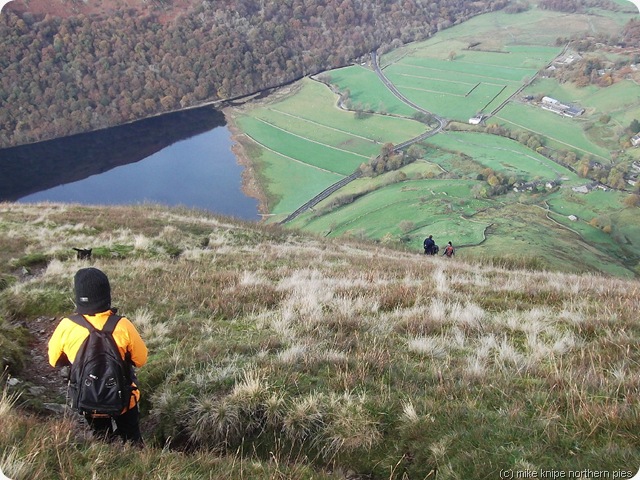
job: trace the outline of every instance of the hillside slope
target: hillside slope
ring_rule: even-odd
[[[0,357],[11,377],[0,397],[0,469],[11,478],[293,478],[503,478],[506,472],[576,471],[587,470],[632,476],[640,466],[640,369],[639,282],[593,276],[506,269],[398,251],[372,244],[322,239],[287,230],[225,219],[201,212],[152,206],[108,207],[45,204],[27,205],[0,203]],[[43,364],[47,338],[58,318],[72,310],[72,281],[75,270],[92,264],[110,276],[114,305],[134,322],[151,350],[148,364],[140,370],[145,450],[93,443],[75,420],[63,415],[64,389],[54,371]],[[92,260],[77,260],[72,247],[93,248]]]

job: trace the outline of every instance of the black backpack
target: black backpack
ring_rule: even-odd
[[[131,380],[131,365],[123,360],[112,334],[117,324],[122,317],[115,315],[111,315],[102,330],[98,330],[81,315],[71,315],[69,319],[89,330],[89,335],[83,342],[71,367],[69,384],[71,393],[72,407],[82,413],[96,413],[112,415],[118,415],[129,406],[130,400],[134,387]]]

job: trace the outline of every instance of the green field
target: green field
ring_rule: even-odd
[[[509,176],[513,175],[525,179],[556,180],[561,179],[566,186],[584,183],[575,173],[535,152],[515,141],[501,137],[480,133],[449,132],[434,137],[428,142],[432,145],[441,148],[457,151],[473,157],[478,162],[484,166]]]
[[[399,100],[385,87],[374,72],[367,68],[360,66],[352,66],[330,71],[324,75],[330,83],[337,85],[342,92],[349,90],[349,97],[354,104],[363,107],[363,109],[371,109],[377,112],[410,117],[415,113],[415,110]],[[365,84],[367,88],[361,88]]]
[[[398,143],[419,135],[427,130],[426,126],[412,119],[386,115],[369,115],[358,119],[355,114],[336,107],[337,96],[324,84],[307,79],[303,81],[300,89],[296,95],[265,104],[251,110],[250,114],[241,115],[236,118],[237,125],[253,142],[252,151],[259,152],[254,155],[261,178],[267,186],[269,197],[274,199],[269,213],[289,213],[310,198],[341,178],[354,172],[359,166],[379,154],[384,142]]]
[[[490,120],[516,130],[526,130],[540,135],[547,139],[547,144],[556,148],[572,149],[584,154],[591,154],[602,162],[610,162],[610,156],[609,151],[591,141],[582,127],[583,120],[567,118],[534,106],[510,103],[501,110],[499,114]]]
[[[419,252],[424,236],[434,234],[441,246],[451,239],[466,257],[535,257],[544,268],[558,267],[572,271],[595,271],[624,276],[640,273],[640,239],[637,212],[622,205],[628,193],[596,190],[584,195],[571,190],[590,181],[511,139],[465,130],[447,130],[421,143],[424,158],[395,172],[354,181],[291,222],[291,226],[327,236],[353,236],[401,244]],[[251,151],[269,198],[270,221],[277,221],[379,153],[383,143],[399,144],[428,130],[427,126],[412,119],[416,112],[390,92],[368,65],[360,64],[324,73],[318,77],[333,87],[305,78],[293,94],[252,105],[237,116],[237,123],[253,142]],[[568,15],[534,9],[514,16],[499,12],[483,15],[441,32],[425,42],[411,44],[382,56],[380,63],[388,79],[410,100],[435,114],[463,123],[479,112],[490,113],[518,91],[563,50],[554,44],[557,37],[586,28],[604,32],[616,31],[629,15],[598,10],[590,14]],[[538,78],[504,105],[488,122],[539,134],[548,147],[587,153],[605,165],[609,160],[616,131],[640,116],[638,85],[623,81],[609,88],[587,87],[582,89],[547,78]],[[562,117],[520,100],[526,95],[546,95],[585,107],[585,114],[577,118]],[[540,185],[534,190],[511,190],[493,198],[486,198],[487,182],[478,174],[487,168],[506,178]],[[374,113],[359,115],[340,107],[338,91],[349,107]]]
[[[590,32],[618,33],[628,21],[639,14],[631,2],[622,1],[624,8],[617,12],[595,8],[590,8],[585,14],[568,14],[534,8],[520,14],[508,14],[502,11],[477,16],[457,25],[441,31],[426,41],[407,45],[387,54],[384,58],[391,63],[413,51],[417,57],[422,49],[428,48],[430,56],[438,52],[439,58],[446,59],[451,50],[458,52],[479,41],[482,50],[495,50],[500,51],[508,48],[554,48],[557,38],[565,38],[574,33],[578,35]]]
[[[516,92],[521,85],[536,74],[537,70],[547,63],[560,52],[559,48],[549,48],[544,50],[545,56],[539,57],[543,49],[520,49],[506,50],[502,53],[466,50],[461,53],[455,53],[455,59],[438,59],[439,51],[434,52],[434,57],[415,56],[411,55],[405,57],[385,69],[385,74],[406,97],[423,107],[446,118],[464,121],[478,113],[489,113]],[[420,51],[421,55],[429,54],[429,48]],[[533,65],[533,58],[539,58],[538,62]]]
[[[580,89],[567,84],[560,84],[552,79],[539,79],[524,91],[525,95],[546,95],[579,105],[586,110],[582,116],[571,119],[560,116],[533,106],[512,102],[503,109],[491,120],[509,127],[525,130],[540,134],[549,140],[551,146],[590,153],[601,161],[610,162],[610,150],[619,149],[616,131],[627,127],[633,119],[640,118],[640,100],[638,85],[630,81],[619,82],[607,88],[599,88],[591,86]],[[607,124],[600,124],[600,118],[605,115],[612,117]]]
[[[321,192],[329,185],[339,180],[343,176],[312,167],[308,165],[285,157],[281,154],[265,149],[261,149],[260,159],[262,176],[270,179],[270,195],[278,201],[270,213],[277,215],[282,214],[286,215],[308,201],[310,197]],[[304,189],[291,188],[293,185],[305,185]]]
[[[422,239],[428,234],[437,231],[439,235],[448,234],[455,237],[458,244],[476,244],[482,241],[482,233],[488,225],[463,218],[474,215],[478,210],[489,207],[491,202],[470,199],[471,182],[456,182],[456,184],[440,180],[421,180],[394,184],[376,191],[343,208],[337,220],[330,214],[309,221],[305,227],[310,230],[322,233],[330,229],[332,235],[342,235],[348,233],[356,233],[362,230],[366,231],[368,237],[381,239],[388,234],[398,236],[404,233],[409,233],[414,237]],[[401,219],[411,219],[414,225],[410,232],[401,232]],[[441,229],[435,226],[439,221]],[[450,219],[455,216],[455,221]]]

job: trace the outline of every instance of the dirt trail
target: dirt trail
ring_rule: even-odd
[[[59,320],[54,317],[41,316],[22,324],[29,330],[31,341],[24,367],[20,373],[9,379],[9,383],[23,391],[22,399],[28,403],[41,404],[50,409],[57,410],[56,404],[61,404],[66,395],[66,382],[59,369],[55,369],[49,365],[47,348],[49,339]]]

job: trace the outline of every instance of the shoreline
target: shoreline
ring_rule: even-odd
[[[244,194],[258,201],[258,214],[263,217],[269,214],[267,207],[267,197],[263,190],[257,177],[255,164],[246,153],[240,138],[245,135],[237,126],[235,122],[235,117],[231,112],[232,107],[226,107],[221,110],[225,117],[226,127],[230,133],[230,138],[232,142],[231,150],[235,157],[238,164],[243,167],[241,175],[241,189]]]
[[[236,158],[237,163],[243,167],[242,175],[242,184],[241,188],[244,194],[258,200],[258,213],[263,219],[271,214],[268,208],[269,202],[266,190],[267,186],[262,184],[258,175],[256,163],[246,151],[242,139],[250,138],[236,125],[235,120],[238,113],[247,108],[250,103],[252,105],[268,103],[278,99],[295,93],[299,89],[298,80],[288,84],[264,91],[269,93],[265,98],[252,98],[250,102],[242,102],[241,104],[231,105],[228,104],[219,110],[224,116],[226,123],[226,127],[229,131],[231,135],[232,145],[231,149]]]

